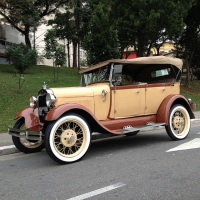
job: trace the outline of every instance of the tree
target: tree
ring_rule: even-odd
[[[53,59],[53,66],[54,78],[54,82],[57,82],[58,80],[58,66],[63,66],[65,62],[65,52],[63,46],[58,43],[57,40],[57,31],[54,29],[50,29],[45,35],[45,52],[45,57],[48,59]]]
[[[184,26],[183,19],[186,14],[188,9],[191,7],[193,0],[189,1],[181,0],[182,1],[169,0],[165,1],[155,0],[141,0],[135,1],[125,0],[123,1],[119,0],[115,0],[112,5],[111,14],[113,23],[115,23],[119,37],[120,46],[122,50],[126,47],[133,46],[136,51],[137,56],[141,56],[148,55],[151,48],[166,41],[166,39],[170,39],[174,35],[181,34]],[[159,48],[159,46],[156,47]]]
[[[36,30],[39,24],[44,17],[55,12],[59,7],[69,1],[70,0],[60,0],[56,1],[52,0],[17,0],[19,1],[13,0],[1,0],[0,3],[0,14],[16,29],[25,36],[25,42],[28,47],[31,47],[31,44],[29,36],[30,32]]]
[[[194,54],[192,61],[192,65],[190,66],[192,69],[192,74],[191,79],[192,81],[195,76],[199,81],[200,79],[200,61],[199,57],[200,53],[200,37],[198,37],[198,39],[196,43],[196,46]]]
[[[31,49],[27,47],[27,46],[22,43],[21,44],[17,44],[12,47],[11,47],[8,49],[7,49],[6,53],[9,59],[12,63],[16,69],[20,74],[20,75],[24,73],[25,70],[31,66],[35,65],[37,64],[37,60],[38,56],[37,51],[35,49]]]
[[[83,42],[83,46],[84,48],[87,52],[88,63],[91,64],[95,64],[99,62],[114,58],[119,58],[119,55],[120,56],[118,47],[119,47],[117,35],[117,31],[114,26],[110,23],[109,14],[110,14],[110,10],[109,3],[105,4],[101,2],[100,2],[96,5],[91,5],[95,7],[93,7],[93,11],[91,15],[91,18],[89,22],[89,29],[88,34],[85,35]]]
[[[183,34],[178,38],[176,46],[177,55],[185,60],[185,64],[187,72],[185,85],[186,87],[190,86],[190,79],[192,70],[192,66],[198,65],[197,64],[199,59],[196,59],[197,56],[199,58],[199,52],[200,32],[200,15],[199,11],[200,7],[200,2],[197,0],[190,10],[188,12],[184,20],[185,26]]]
[[[65,7],[66,12],[57,12],[54,19],[53,20],[49,20],[48,24],[53,26],[53,28],[57,30],[57,36],[59,39],[63,39],[67,41],[68,57],[68,65],[70,68],[69,46],[72,42],[73,48],[73,62],[71,66],[80,68],[80,44],[82,39],[87,31],[85,28],[88,21],[87,13],[88,11],[86,6],[83,7],[83,1],[81,0],[73,0],[75,1],[70,1]],[[78,57],[77,55],[78,52]]]
[[[19,74],[19,91],[20,91],[25,80],[24,79],[23,74],[26,69],[32,66],[37,64],[38,55],[36,50],[35,49],[31,49],[27,47],[27,46],[22,43],[21,44],[17,44],[13,46],[8,49],[7,49],[6,53],[8,58],[12,63]]]
[[[69,11],[63,13],[57,12],[54,19],[53,20],[49,20],[48,24],[53,26],[53,29],[56,30],[56,37],[60,39],[66,39],[67,43],[68,57],[68,67],[70,67],[71,66],[70,61],[70,49],[69,47],[71,42],[73,42],[73,49],[75,49],[73,52],[73,67],[77,67],[77,61],[76,56],[77,58],[76,50],[76,46],[77,46],[74,41],[76,40],[73,38],[77,38],[75,29],[75,24],[74,20],[70,20],[73,18],[73,14]]]

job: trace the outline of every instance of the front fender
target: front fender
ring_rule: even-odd
[[[168,125],[168,115],[169,117],[171,107],[175,104],[179,104],[185,107],[187,110],[189,114],[191,119],[195,118],[194,114],[191,109],[191,108],[187,100],[184,96],[180,95],[169,95],[164,99],[159,108],[157,114],[157,123],[166,123],[164,124]]]
[[[60,105],[56,107],[55,107],[48,112],[45,118],[46,121],[52,121],[56,120],[61,117],[64,113],[75,110],[83,110],[91,115],[93,115],[88,109],[81,105],[77,104],[64,104]]]
[[[61,117],[64,114],[68,112],[72,112],[78,114],[84,118],[89,124],[92,132],[96,132],[105,133],[115,134],[119,135],[121,133],[110,130],[103,125],[88,109],[81,105],[77,104],[63,104],[61,105],[56,107],[49,111],[45,118],[46,121],[54,121]]]
[[[33,111],[33,108],[27,108],[25,109],[20,111],[16,114],[15,119],[15,120],[18,119],[22,117],[25,119],[25,124],[27,129],[31,131],[40,131],[40,130],[42,126],[40,124],[38,114],[38,109],[34,109]]]

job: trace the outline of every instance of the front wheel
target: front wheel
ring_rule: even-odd
[[[45,145],[47,152],[52,159],[57,162],[62,164],[74,162],[80,159],[84,156],[88,149],[90,144],[91,139],[91,135],[89,127],[87,123],[83,118],[76,114],[70,114],[66,116],[64,116],[59,119],[54,123],[49,124],[46,130],[45,135]]]
[[[43,140],[37,141],[31,141],[24,138],[23,138],[12,136],[12,139],[14,144],[18,150],[24,153],[33,153],[41,151],[44,147],[44,142]],[[15,124],[13,128],[22,130],[26,130],[24,119],[25,118],[20,118]],[[18,134],[17,132],[16,134]],[[21,134],[20,132],[19,134]]]
[[[166,130],[169,136],[174,140],[181,140],[185,138],[186,138],[189,133],[190,129],[190,117],[187,110],[181,105],[175,105],[171,108],[170,113],[168,120],[168,125],[166,126]]]

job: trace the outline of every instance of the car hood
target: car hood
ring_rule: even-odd
[[[93,92],[91,88],[81,87],[66,87],[62,88],[51,88],[52,91],[53,89],[54,95],[57,97],[55,98],[75,97],[93,97]]]

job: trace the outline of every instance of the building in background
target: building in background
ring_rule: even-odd
[[[159,55],[161,55],[174,56],[174,49],[175,51],[174,43],[170,41],[166,41],[160,48],[159,51]],[[151,50],[152,55],[157,55],[157,49],[153,48]]]
[[[14,28],[10,26],[2,16],[0,16],[0,64],[9,64],[7,59],[5,55],[6,48],[14,44],[25,43],[25,37],[18,31]],[[32,47],[36,46],[35,47],[39,54],[40,60],[39,58],[38,64],[41,65],[46,65],[53,66],[53,62],[52,59],[48,59],[44,58],[45,50],[44,52],[45,46],[44,37],[48,30],[52,28],[51,26],[47,26],[46,24],[42,24],[38,27],[36,32],[31,34],[30,37],[32,43]],[[64,47],[66,55],[66,66],[68,62],[67,59],[67,52],[66,41],[64,40],[59,40],[58,42]],[[86,59],[86,55],[84,50],[80,48],[80,60],[84,60]],[[70,53],[69,51],[70,57],[70,61],[72,67],[73,53],[73,48],[71,43],[70,48]],[[52,19],[55,16],[53,15],[48,16],[50,17],[46,17],[46,20]]]
[[[0,15],[0,64],[8,64],[8,61],[5,54],[6,49],[14,44],[24,43],[25,41],[25,39],[23,35],[18,31],[15,28],[11,27]]]

